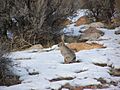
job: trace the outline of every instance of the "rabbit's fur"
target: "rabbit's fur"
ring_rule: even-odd
[[[64,58],[64,63],[71,63],[76,61],[76,56],[74,52],[69,48],[65,45],[63,40],[62,38],[62,43],[61,41],[58,45],[60,49],[61,53]]]

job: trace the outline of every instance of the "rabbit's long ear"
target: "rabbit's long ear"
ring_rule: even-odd
[[[65,39],[64,33],[61,37],[61,40],[64,44],[64,37]]]

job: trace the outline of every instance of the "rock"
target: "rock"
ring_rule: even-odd
[[[104,32],[103,32],[99,30],[94,27],[89,27],[87,30],[83,31],[81,35],[80,36],[79,42],[80,41],[89,41],[87,40],[93,41],[98,40],[98,38],[104,35]]]
[[[82,32],[83,33],[87,34],[92,33],[98,33],[102,35],[103,37],[104,34],[105,33],[99,30],[94,27],[89,27],[88,29]]]
[[[66,83],[66,84],[62,86],[59,90],[63,90],[65,87],[65,90],[67,89],[68,90],[80,90],[89,89],[87,90],[91,89],[89,90],[94,90],[100,87],[103,87],[100,85],[95,85],[83,86],[74,86],[68,83]]]
[[[62,20],[64,21],[60,24],[65,26],[67,25],[69,25],[73,22],[72,21],[68,19],[64,19],[66,20]]]
[[[109,73],[114,76],[120,76],[120,69],[118,69],[112,68]]]
[[[120,30],[118,30],[116,31],[115,32],[116,35],[120,34]]]
[[[27,49],[29,50],[34,49],[39,49],[37,50],[43,49],[43,46],[41,44],[38,44],[34,45]]]
[[[87,43],[81,42],[83,43],[73,43],[67,44],[68,47],[73,50],[77,52],[81,50],[88,50],[98,48],[104,48],[106,47],[100,44],[94,43]]]
[[[81,34],[79,41],[83,42],[81,41],[85,42],[83,41],[89,41],[87,40],[92,41],[96,41],[101,35],[98,33],[85,34],[83,34],[85,33]]]
[[[69,36],[65,35],[64,41],[68,43],[78,42],[79,40],[79,36]]]
[[[69,25],[73,22],[71,20],[67,19],[58,19],[54,21],[54,26],[64,26]]]
[[[89,24],[90,22],[89,18],[87,16],[83,16],[79,18],[75,23],[76,23],[75,26],[81,26],[79,25]]]
[[[105,26],[103,23],[99,22],[94,22],[90,24],[89,23],[89,27],[102,28],[106,27]]]

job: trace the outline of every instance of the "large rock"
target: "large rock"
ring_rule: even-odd
[[[104,32],[103,32],[99,30],[94,27],[91,27],[87,29],[88,30],[83,31],[81,35],[80,36],[79,42],[80,41],[89,41],[87,40],[93,41],[98,40],[98,38],[104,35]]]
[[[80,17],[75,23],[75,26],[81,26],[79,25],[89,24],[90,23],[90,19],[86,16],[84,16]]]
[[[59,26],[64,26],[72,24],[72,21],[68,19],[58,19],[54,21],[54,26],[58,26],[61,27]]]
[[[69,36],[65,35],[64,40],[66,43],[71,43],[80,41],[79,40],[79,36]]]
[[[120,34],[120,30],[118,30],[116,31],[115,32],[116,35]]]
[[[75,50],[77,52],[81,50],[88,50],[98,48],[104,48],[106,47],[100,44],[94,43],[87,43],[84,42],[80,43],[71,43],[66,45],[73,50]]]
[[[83,33],[87,34],[94,33],[98,33],[103,36],[104,34],[105,33],[99,30],[94,27],[89,27],[88,29],[82,32]]]
[[[91,23],[87,26],[89,27],[102,28],[106,27],[105,26],[103,23],[99,22],[94,22],[92,23]]]
[[[34,49],[39,50],[43,49],[43,46],[41,44],[38,44],[34,45],[27,49],[29,50],[33,50]]]

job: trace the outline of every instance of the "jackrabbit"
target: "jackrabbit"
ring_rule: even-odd
[[[76,56],[74,52],[69,48],[65,45],[64,40],[64,34],[62,37],[62,43],[61,41],[58,45],[60,49],[61,53],[64,58],[64,63],[71,63],[76,61]]]

